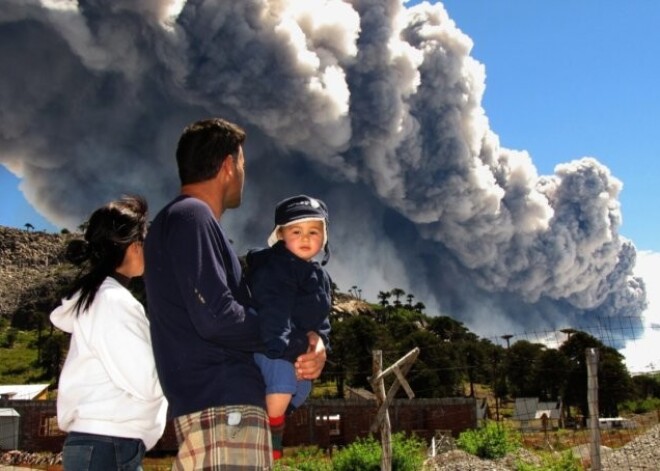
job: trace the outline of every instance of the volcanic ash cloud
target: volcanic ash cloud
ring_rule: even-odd
[[[248,175],[243,209],[226,214],[225,223],[240,251],[265,242],[276,200],[302,191],[326,199],[331,210],[332,273],[341,289],[356,285],[373,300],[377,291],[400,287],[427,304],[428,312],[455,316],[480,333],[564,327],[581,322],[638,317],[647,305],[643,280],[634,277],[635,247],[619,235],[621,183],[596,159],[587,157],[557,166],[553,175],[539,176],[528,152],[502,148],[481,104],[485,86],[485,67],[470,56],[472,42],[448,16],[442,5],[421,4],[407,9],[400,1],[215,1],[5,0],[0,15],[0,59],[5,67],[0,79],[0,162],[22,178],[22,189],[29,201],[56,224],[74,229],[94,207],[123,193],[141,193],[148,197],[153,213],[178,191],[174,151],[181,129],[192,120],[219,115],[238,122],[248,129]]]

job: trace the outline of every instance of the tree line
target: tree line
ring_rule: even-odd
[[[378,293],[379,303],[370,304],[369,313],[353,315],[335,312],[331,316],[332,329],[327,364],[320,380],[334,385],[332,397],[343,398],[346,386],[371,390],[369,378],[372,373],[372,351],[378,349],[383,351],[383,365],[389,365],[417,346],[421,350],[417,359],[406,378],[418,398],[433,398],[474,395],[476,384],[487,386],[495,398],[537,397],[544,401],[562,400],[579,414],[588,415],[585,350],[590,347],[599,349],[599,406],[603,416],[617,416],[622,403],[660,397],[660,377],[631,376],[620,353],[586,332],[567,328],[568,339],[555,348],[526,340],[518,340],[505,347],[474,334],[461,322],[448,316],[432,316],[425,313],[425,306],[412,295],[397,288]],[[35,366],[43,372],[37,380],[50,382],[55,386],[68,344],[68,336],[51,326],[48,315],[75,274],[68,270],[33,288],[11,321],[11,329],[35,330],[38,356]],[[146,304],[143,285],[139,279],[132,282],[131,289],[138,298]],[[348,291],[350,296],[361,299],[361,291],[355,286]],[[13,336],[5,332],[5,344]]]
[[[523,397],[537,397],[544,402],[562,399],[570,414],[571,409],[582,416],[588,416],[587,389],[586,348],[596,348],[600,351],[598,369],[599,405],[601,416],[618,416],[623,403],[627,401],[641,401],[650,397],[660,398],[660,377],[631,376],[620,353],[586,332],[570,329],[563,330],[568,338],[556,347],[526,340],[510,342],[511,336],[503,336],[507,342],[506,348],[474,334],[463,323],[448,316],[430,316],[424,313],[423,303],[414,303],[414,296],[397,288],[378,293],[379,304],[372,304],[373,314],[332,316],[329,361],[321,379],[336,383],[337,397],[343,397],[344,386],[371,390],[369,379],[372,369],[372,350],[383,350],[383,365],[391,364],[417,346],[420,350],[419,357],[406,377],[417,397],[428,398],[475,395],[475,384],[486,385],[496,399]],[[354,295],[359,291],[353,286],[349,292]]]

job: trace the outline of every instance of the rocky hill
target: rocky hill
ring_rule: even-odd
[[[34,296],[42,296],[54,284],[61,287],[63,278],[68,281],[72,275],[74,268],[64,260],[64,250],[69,240],[77,236],[73,234],[55,234],[36,231],[28,231],[0,226],[0,317],[11,319],[22,304],[29,301],[33,302],[38,301]]]
[[[81,234],[57,234],[24,230],[0,226],[0,318],[13,320],[16,315],[32,317],[37,310],[46,315],[57,304],[64,288],[68,285],[76,273],[76,269],[64,260],[64,250],[67,244],[72,238],[81,237]],[[333,309],[335,314],[344,316],[362,314],[373,315],[373,311],[368,303],[340,293],[336,297]],[[17,328],[29,321],[18,323]]]

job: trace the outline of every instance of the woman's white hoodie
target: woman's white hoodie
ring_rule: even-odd
[[[63,299],[61,305],[50,314],[51,322],[60,329],[72,334],[69,351],[59,379],[57,403],[58,426],[63,430],[130,438],[141,438],[148,450],[154,446],[164,431],[167,405],[156,372],[151,343],[149,324],[143,307],[126,288],[113,278],[107,277],[100,286],[90,307],[77,315],[74,307],[80,293],[75,294],[71,299]]]

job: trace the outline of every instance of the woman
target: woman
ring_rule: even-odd
[[[50,319],[55,326],[72,334],[69,351],[59,381],[57,403],[58,426],[68,433],[63,449],[63,464],[66,471],[95,470],[140,470],[143,456],[159,439],[165,427],[167,406],[156,373],[151,344],[148,321],[143,307],[127,289],[128,281],[144,273],[143,243],[146,233],[147,203],[140,197],[125,197],[96,210],[90,217],[84,240],[72,241],[67,248],[67,259],[78,265],[88,262],[86,273],[76,281],[69,294],[51,314]]]

